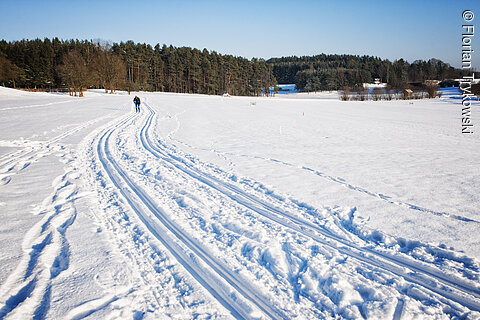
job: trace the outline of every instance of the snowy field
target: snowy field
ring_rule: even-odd
[[[480,134],[461,135],[461,100],[447,94],[436,100],[344,102],[334,93],[280,95],[273,98],[225,97],[141,92],[142,111],[134,114],[131,94],[106,95],[99,91],[88,91],[83,99],[65,95],[23,92],[0,87],[0,319],[437,319],[480,319]],[[475,131],[480,130],[480,111],[478,103],[471,108]]]

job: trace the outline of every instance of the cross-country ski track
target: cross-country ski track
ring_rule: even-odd
[[[302,162],[301,157],[289,157],[287,153],[262,152],[261,145],[251,154],[234,132],[225,134],[228,145],[210,143],[205,132],[216,138],[219,132],[205,127],[212,123],[223,129],[229,127],[219,122],[235,115],[239,124],[249,125],[242,116],[263,111],[264,106],[244,110],[245,100],[239,97],[228,99],[190,95],[140,93],[142,104],[139,114],[130,109],[130,96],[111,96],[93,92],[82,105],[94,111],[98,100],[107,111],[97,117],[81,117],[67,123],[58,122],[43,131],[44,139],[37,133],[1,140],[0,169],[0,188],[21,196],[22,180],[41,164],[51,165],[55,159],[63,163],[49,190],[36,201],[28,202],[34,217],[24,229],[17,261],[9,264],[10,271],[0,283],[0,319],[52,318],[79,319],[340,319],[480,319],[480,266],[476,259],[445,245],[389,234],[364,222],[365,204],[402,215],[415,222],[418,217],[435,220],[434,224],[445,224],[475,231],[480,220],[468,206],[458,210],[419,198],[406,196],[397,189],[385,189],[323,164],[321,155],[318,162]],[[325,205],[320,201],[311,203],[300,195],[313,183],[321,186],[344,191],[350,201]],[[256,164],[268,170],[265,175],[275,174],[307,180],[305,189],[293,194],[263,178],[261,169],[253,169],[254,176],[244,174]],[[11,102],[5,112],[54,108],[65,103],[42,98],[25,103]],[[290,99],[266,101],[283,104],[288,116]],[[215,119],[211,122],[195,118],[203,112]],[[0,204],[0,209],[12,205],[6,197]],[[260,135],[269,133],[269,128],[263,128]],[[283,133],[291,130],[283,123]]]
[[[205,184],[258,214],[308,237],[322,244],[330,247],[363,262],[396,274],[448,298],[465,305],[473,310],[480,311],[480,302],[473,299],[470,303],[468,298],[465,300],[461,297],[451,293],[449,289],[432,283],[423,276],[427,276],[466,293],[473,295],[475,299],[480,299],[480,286],[455,278],[451,278],[438,271],[414,261],[403,259],[367,248],[362,248],[355,244],[296,216],[280,209],[226,182],[222,182],[188,165],[187,161],[169,153],[167,148],[157,140],[157,143],[150,139],[148,133],[155,113],[153,109],[149,107],[150,114],[145,125],[140,132],[140,138],[145,149],[157,157],[171,164],[191,177]],[[416,274],[410,274],[404,269],[414,270]],[[378,262],[378,258],[383,259]]]
[[[238,302],[238,298],[216,277],[220,277],[260,309],[272,319],[286,318],[281,312],[269,304],[268,300],[256,293],[254,289],[247,286],[218,261],[207,252],[187,234],[164,214],[162,210],[155,205],[152,199],[135,184],[120,167],[109,153],[108,149],[110,136],[114,132],[115,128],[105,132],[99,140],[98,149],[99,158],[112,181],[122,194],[135,212],[145,225],[168,249],[187,270],[198,281],[236,317],[246,319],[251,318],[252,311],[247,309]],[[192,258],[190,254],[180,247],[168,237],[168,233],[172,234],[197,256]],[[216,274],[199,264],[199,259],[205,262]],[[130,117],[120,123],[119,127],[129,122]],[[148,214],[142,206],[148,208]],[[125,186],[129,188],[129,191],[125,190]]]
[[[49,148],[54,150],[62,147],[58,145],[59,141],[88,127],[94,124],[111,117],[109,116],[105,116],[100,118],[87,121],[78,125],[73,128],[62,133],[46,141],[22,141],[18,143],[23,148],[0,157],[0,184],[7,184],[11,181],[11,177],[19,171],[23,170],[29,166],[33,162],[49,154]]]
[[[398,256],[385,251],[376,250],[367,245],[361,246],[314,224],[296,215],[275,206],[275,199],[269,203],[268,198],[261,199],[228,182],[219,179],[194,167],[188,159],[170,153],[169,148],[158,139],[153,137],[154,121],[157,115],[154,108],[145,103],[146,111],[141,115],[130,116],[105,132],[98,140],[98,156],[111,180],[144,224],[197,281],[237,318],[251,318],[252,308],[245,305],[251,304],[261,310],[267,318],[288,318],[281,310],[270,304],[268,298],[264,297],[231,270],[220,262],[169,218],[150,196],[130,179],[127,170],[118,165],[108,148],[114,148],[116,144],[110,142],[114,133],[132,125],[137,126],[138,140],[144,150],[163,162],[167,166],[172,167],[182,174],[203,184],[257,214],[288,229],[355,260],[372,269],[380,268],[418,286],[430,294],[435,294],[442,301],[448,304],[452,301],[471,310],[480,311],[480,288],[476,283],[446,274],[427,264],[407,257]],[[237,294],[231,294],[232,289]]]

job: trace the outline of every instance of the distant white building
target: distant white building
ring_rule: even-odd
[[[378,87],[383,88],[387,86],[387,84],[386,83],[382,83],[380,78],[375,78],[373,83],[363,83],[363,87],[368,89]]]

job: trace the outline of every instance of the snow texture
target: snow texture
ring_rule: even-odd
[[[439,100],[340,102],[337,93],[292,93],[271,98],[230,97],[139,92],[141,112],[135,114],[131,96],[124,93],[109,95],[93,89],[83,99],[60,94],[30,93],[0,87],[0,245],[0,319],[399,319],[480,319],[480,206],[479,135],[461,135],[461,103],[458,93],[449,88]],[[478,104],[472,104],[472,119],[480,119]]]

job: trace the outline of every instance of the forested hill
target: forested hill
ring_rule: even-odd
[[[266,61],[273,67],[273,73],[279,84],[296,84],[298,89],[304,91],[329,90],[335,90],[346,86],[355,87],[365,83],[370,83],[376,78],[395,87],[400,87],[413,82],[422,82],[435,79],[440,80],[458,78],[462,77],[462,70],[456,69],[438,59],[431,59],[427,61],[418,60],[412,63],[408,63],[402,59],[392,62],[375,57],[369,56],[341,55],[330,55],[323,54],[314,56],[272,58]]]
[[[92,41],[80,40],[72,40],[66,41],[55,38],[51,40],[47,38],[43,39],[14,41],[15,42],[0,41],[0,84],[13,87],[36,88],[73,88],[78,91],[87,88],[95,88],[175,92],[188,93],[221,94],[227,92],[234,95],[257,95],[269,92],[269,88],[277,84],[272,72],[272,66],[261,59],[247,59],[230,55],[223,55],[213,51],[193,49],[188,47],[176,47],[135,43],[131,41],[104,45]]]
[[[347,87],[358,87],[377,78],[395,88],[400,89],[412,83],[422,83],[426,80],[462,78],[463,72],[439,60],[407,62],[402,59],[393,62],[370,56],[340,55],[328,55],[324,54],[313,56],[272,58],[267,61],[260,59],[250,59],[221,54],[206,49],[200,50],[193,48],[143,44],[130,41],[103,45],[97,42],[82,40],[63,40],[46,38],[42,40],[0,41],[0,84],[4,86],[30,88],[66,88],[80,93],[84,88],[103,88],[110,90],[121,89],[131,91],[141,90],[186,93],[221,94],[226,92],[233,95],[260,95],[266,93],[277,83],[294,83],[300,91],[335,90]]]

